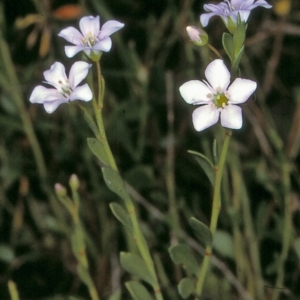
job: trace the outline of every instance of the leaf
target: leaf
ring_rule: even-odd
[[[104,143],[99,140],[95,138],[87,138],[87,143],[90,149],[95,156],[100,160],[101,164],[105,166],[109,166],[110,165],[109,160],[106,153]]]
[[[126,282],[125,284],[132,297],[136,300],[153,300],[152,296],[151,296],[147,290],[140,282],[136,281],[129,281],[131,282]]]
[[[98,134],[98,128],[94,120],[87,110],[88,109],[84,109],[84,118],[90,128],[93,132],[96,137]]]
[[[132,225],[129,217],[127,213],[121,205],[117,203],[110,203],[110,207],[112,212],[117,219],[126,227],[131,230],[132,230]]]
[[[197,277],[198,273],[198,268],[199,270],[198,264],[193,255],[190,249],[187,245],[182,244],[178,244],[169,248],[169,251],[171,258],[175,264],[181,264],[186,268],[188,272],[195,274]]]
[[[132,253],[128,253],[122,252],[120,254],[120,261],[123,268],[128,272],[134,275],[147,282],[151,285],[155,285],[155,282],[147,267],[145,263],[140,256]]]
[[[183,299],[186,299],[193,293],[194,289],[194,285],[193,281],[189,278],[182,278],[178,286],[178,290],[180,294]]]
[[[193,217],[192,216],[189,220],[189,223],[196,233],[202,243],[206,246],[210,246],[212,243],[213,238],[210,230],[205,224]]]
[[[225,32],[224,34],[223,32],[222,41],[223,47],[225,50],[227,54],[231,61],[231,63],[234,59],[234,52],[233,39],[231,35],[229,33]]]
[[[214,167],[211,161],[204,155],[195,151],[189,150],[188,149],[188,153],[192,154],[196,160],[207,176],[213,186],[214,182],[215,172]]]
[[[125,188],[124,183],[121,177],[117,171],[107,167],[102,167],[102,170],[105,182],[109,189],[118,195],[123,199],[125,192]]]
[[[214,249],[216,250],[223,255],[228,257],[230,258],[234,258],[234,247],[232,238],[228,233],[224,231],[218,230],[215,234],[213,244]]]
[[[237,74],[238,69],[240,61],[244,52],[244,46],[242,46],[242,47],[232,63],[232,70],[231,68],[232,74]]]
[[[6,263],[10,263],[15,258],[15,254],[12,248],[7,244],[0,244],[0,261],[2,261]]]
[[[233,41],[234,55],[235,59],[237,56],[244,44],[246,33],[246,23],[244,22],[242,22],[238,24],[234,32],[233,37]]]

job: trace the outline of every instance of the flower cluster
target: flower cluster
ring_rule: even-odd
[[[207,81],[192,80],[187,82],[180,86],[179,90],[182,97],[187,103],[201,106],[194,110],[192,117],[194,126],[197,131],[201,131],[215,124],[220,120],[221,126],[232,129],[240,129],[243,123],[241,106],[236,105],[246,102],[256,89],[257,85],[256,82],[247,79],[237,78],[230,84],[231,75],[222,59],[216,59],[209,64],[205,70],[205,74]],[[216,5],[212,4],[205,4],[204,9],[207,13],[200,15],[200,21],[203,27],[207,26],[211,17],[216,16],[220,16],[232,35],[225,33],[223,36],[223,46],[232,63],[232,71],[236,72],[242,55],[244,50],[244,41],[247,27],[246,23],[249,17],[251,10],[259,6],[267,8],[272,7],[264,0],[226,0]],[[198,46],[208,46],[220,57],[219,53],[212,45],[208,44],[208,37],[203,29],[199,29],[193,26],[188,26],[186,29],[189,37],[194,44]]]
[[[77,61],[72,66],[69,73],[69,77],[66,76],[65,67],[59,62],[55,62],[50,69],[44,72],[45,83],[53,87],[47,88],[41,85],[35,87],[29,99],[31,103],[38,103],[43,104],[47,113],[51,113],[55,111],[60,104],[76,100],[88,101],[92,100],[93,96],[92,92],[88,84],[78,86],[86,77],[92,65],[82,61]],[[125,24],[112,20],[104,23],[100,31],[100,17],[87,16],[82,18],[79,23],[81,34],[75,27],[69,27],[61,31],[58,35],[74,45],[75,46],[65,46],[65,50],[66,56],[70,58],[82,51],[91,59],[95,61],[99,61],[103,50],[105,52],[110,51],[112,44],[110,35],[123,27]]]

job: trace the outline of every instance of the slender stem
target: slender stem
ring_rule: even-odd
[[[227,154],[229,143],[231,135],[231,130],[227,129],[221,153],[220,159],[217,166],[215,166],[215,179],[214,186],[213,201],[211,218],[210,225],[210,230],[214,238],[216,230],[221,204],[221,192],[220,194],[223,170]],[[198,280],[196,286],[196,296],[195,300],[198,300],[202,293],[204,282],[207,272],[209,264],[212,251],[212,245],[207,245],[205,250],[205,254],[201,268],[199,274]]]
[[[284,224],[283,231],[282,236],[283,234],[282,248],[281,253],[279,259],[277,273],[277,277],[274,290],[273,289],[272,300],[277,300],[279,297],[281,289],[284,284],[284,277],[285,273],[284,269],[284,265],[287,258],[291,240],[292,220],[291,204],[290,183],[290,164],[286,161],[282,161],[283,184],[284,202]]]
[[[154,265],[147,243],[140,228],[136,211],[133,203],[129,194],[124,187],[124,192],[123,199],[132,224],[134,238],[140,253],[146,265],[154,280],[153,289],[155,293],[156,300],[163,300]],[[102,113],[103,105],[103,94],[104,82],[102,78],[100,65],[99,60],[96,64],[97,71],[98,93],[98,99],[93,101],[93,106],[96,118],[99,134],[97,137],[103,144],[104,148],[109,161],[110,167],[114,170],[118,172],[118,169],[113,155],[106,137],[105,129],[103,123]]]
[[[223,59],[221,55],[217,49],[215,47],[208,43],[207,46],[208,48],[214,52],[217,56],[218,57],[221,59]]]

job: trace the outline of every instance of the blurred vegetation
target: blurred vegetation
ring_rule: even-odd
[[[127,237],[127,233],[111,213],[109,203],[119,201],[105,186],[98,162],[86,145],[86,138],[92,135],[81,110],[74,104],[60,106],[54,114],[48,115],[40,105],[31,105],[28,99],[33,88],[43,80],[42,73],[55,61],[63,62],[67,67],[80,58],[80,54],[72,60],[66,59],[63,49],[65,42],[56,35],[62,29],[70,25],[78,28],[78,21],[82,15],[100,15],[101,24],[110,18],[125,23],[125,28],[113,35],[113,49],[102,56],[102,70],[106,83],[104,115],[109,142],[129,191],[137,206],[143,230],[155,260],[165,299],[181,299],[176,287],[187,271],[173,264],[168,251],[169,247],[180,242],[189,245],[197,260],[201,260],[203,250],[187,220],[193,216],[208,224],[211,210],[211,185],[196,161],[186,150],[200,151],[210,157],[214,137],[221,139],[218,125],[200,133],[194,131],[191,120],[192,107],[186,104],[179,95],[178,87],[189,79],[204,79],[204,70],[214,54],[189,42],[185,29],[187,25],[199,26],[199,16],[206,1],[180,0],[84,0],[79,1],[45,0],[4,0],[0,5],[0,268],[0,300],[11,299],[15,287],[21,300],[70,300],[89,299],[89,293],[79,278],[70,238],[72,219],[55,195],[54,186],[57,182],[67,187],[71,174],[77,174],[80,181],[80,214],[84,229],[91,275],[101,299],[131,299],[123,283],[131,278],[120,266],[118,253],[136,247]],[[241,76],[258,82],[257,93],[243,106],[244,124],[242,129],[233,133],[223,184],[223,200],[211,269],[206,281],[204,299],[300,299],[300,176],[299,171],[300,123],[300,3],[296,0],[290,1],[273,1],[274,9],[255,8],[249,19],[245,54],[241,63]],[[221,51],[221,35],[225,28],[220,19],[214,17],[207,28],[212,44]],[[180,227],[173,218],[178,215]],[[290,2],[290,11],[286,6]]]

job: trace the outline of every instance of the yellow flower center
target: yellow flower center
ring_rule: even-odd
[[[214,98],[214,103],[217,108],[223,108],[228,105],[228,99],[223,93],[221,94],[216,94]]]
[[[85,46],[92,47],[98,42],[98,39],[93,36],[92,35],[90,32],[87,34],[87,38],[85,37],[82,38],[82,42],[83,42]]]

